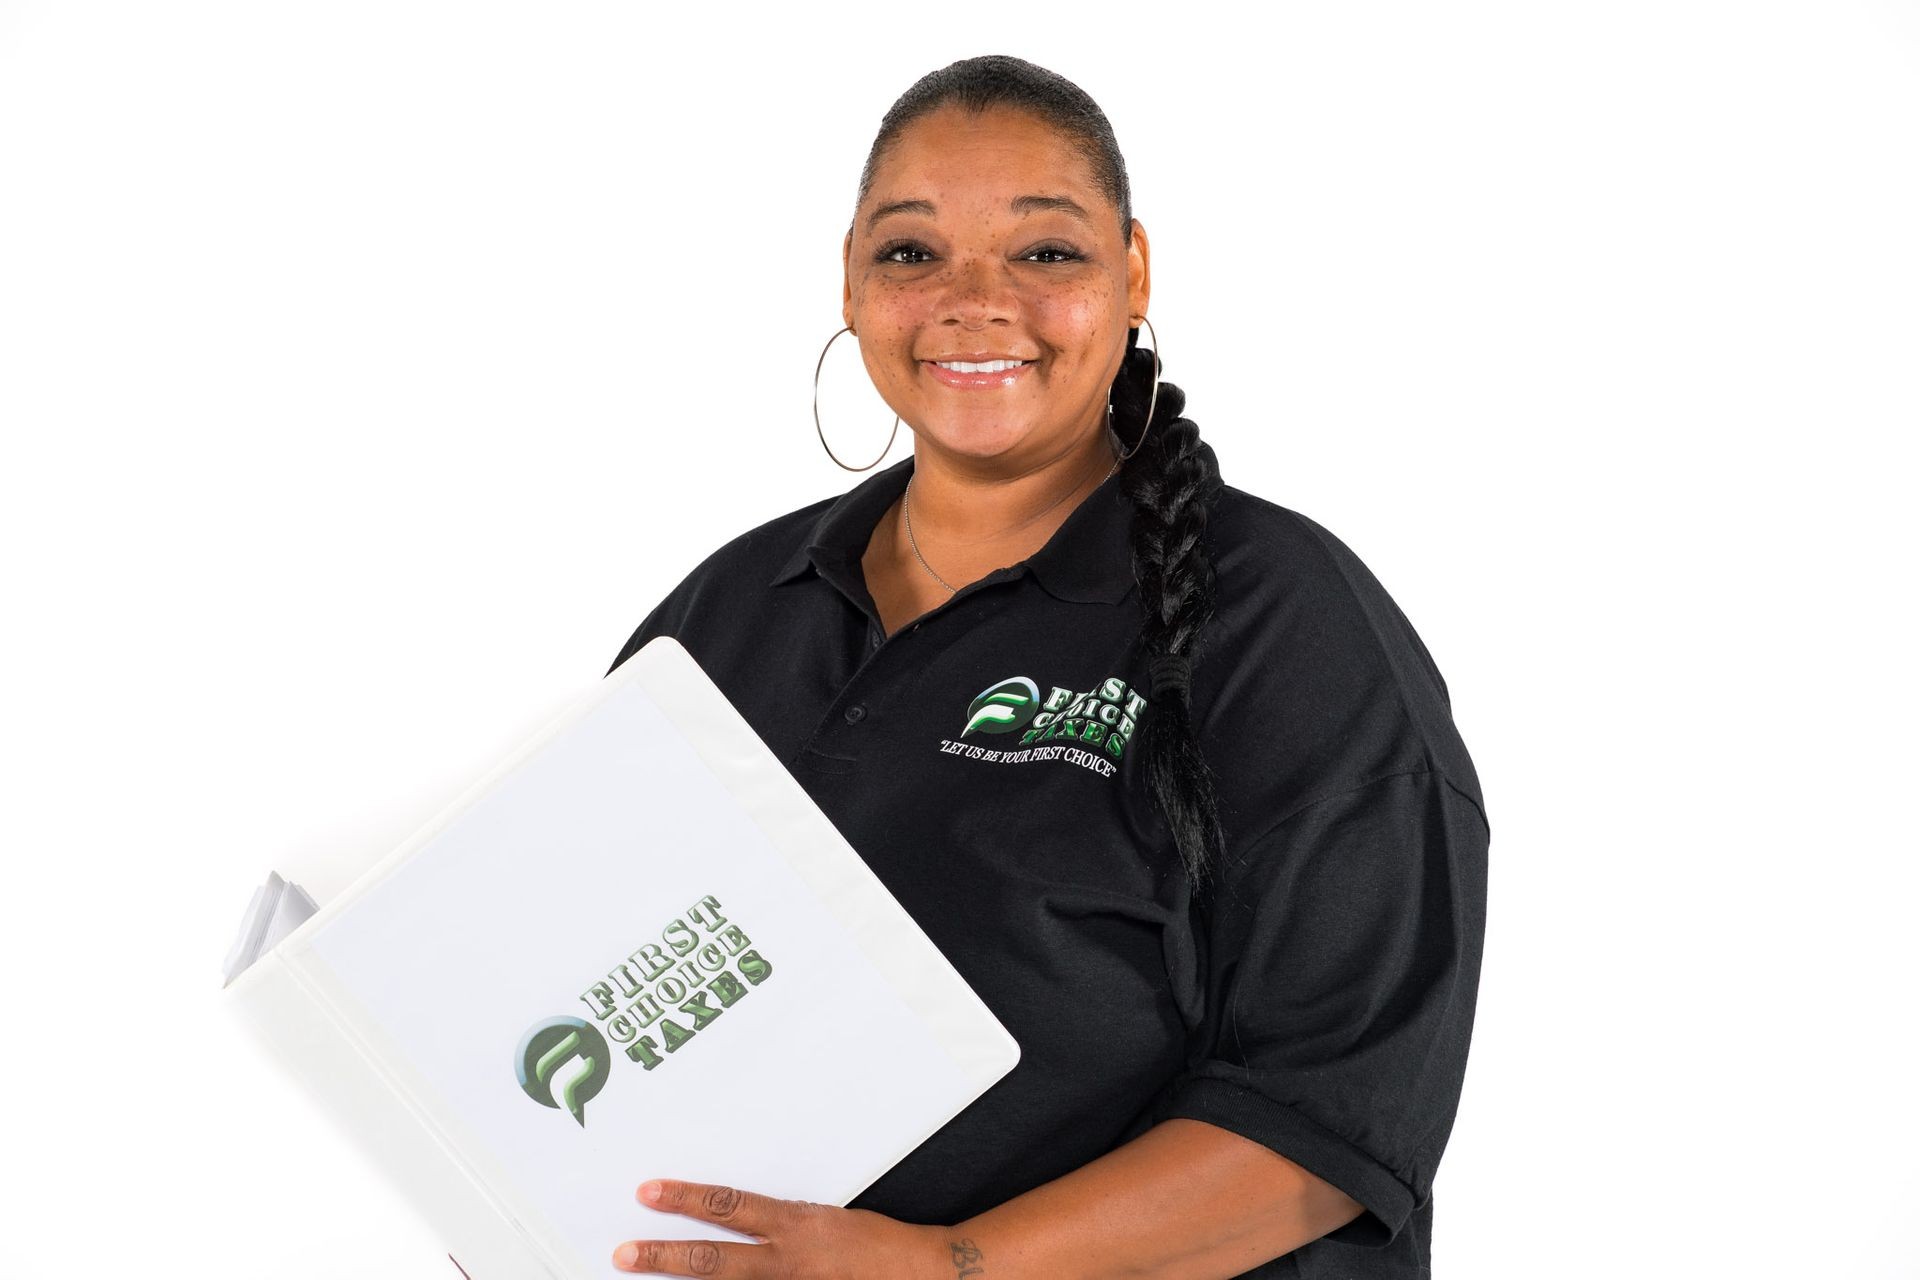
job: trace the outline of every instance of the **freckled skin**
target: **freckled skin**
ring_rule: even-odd
[[[934,571],[956,588],[1034,553],[1108,473],[1115,459],[1105,427],[1108,389],[1121,364],[1130,320],[1147,314],[1150,246],[1138,218],[1123,238],[1117,208],[1100,192],[1089,166],[1064,135],[1027,113],[999,107],[977,116],[949,106],[910,124],[883,158],[843,246],[843,317],[859,340],[863,361],[879,393],[915,434],[915,476],[911,491],[913,536]],[[950,597],[912,555],[896,503],[880,521],[862,562],[888,632]],[[959,389],[940,384],[923,362],[979,350],[1037,361],[1010,387]],[[1013,213],[1010,201],[1026,195],[1066,196],[1086,209],[1088,220],[1058,209]],[[931,201],[935,211],[894,213],[868,227],[870,213],[883,205],[909,199]],[[1116,426],[1130,444],[1142,424],[1123,421]]]

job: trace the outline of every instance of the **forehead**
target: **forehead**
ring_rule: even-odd
[[[1073,139],[1056,127],[1027,112],[999,106],[978,114],[948,105],[908,124],[878,161],[864,209],[903,199],[932,199],[943,211],[958,204],[985,204],[1003,212],[1011,196],[1046,190],[1071,195],[1090,211],[1112,208],[1094,178],[1092,167]]]

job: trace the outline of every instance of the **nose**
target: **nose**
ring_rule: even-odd
[[[942,319],[970,330],[982,328],[994,322],[1010,323],[1018,317],[1020,310],[1019,299],[1007,266],[992,256],[974,255],[958,262],[952,268],[942,308]]]

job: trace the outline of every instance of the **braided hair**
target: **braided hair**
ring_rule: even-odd
[[[1145,421],[1158,367],[1157,353],[1138,347],[1138,326],[1128,330],[1127,349],[1110,391],[1114,423],[1131,453],[1121,467],[1120,484],[1135,508],[1129,543],[1143,613],[1142,644],[1147,656],[1152,712],[1144,718],[1135,750],[1145,753],[1148,786],[1171,831],[1195,894],[1205,892],[1225,850],[1213,778],[1198,745],[1191,716],[1190,676],[1201,633],[1214,610],[1214,569],[1204,541],[1208,512],[1222,485],[1213,449],[1200,440],[1197,425],[1182,415],[1186,397],[1179,387],[1160,379],[1151,422]],[[907,124],[950,104],[977,114],[994,107],[1019,108],[1058,129],[1087,161],[1099,187],[1118,210],[1122,240],[1131,240],[1133,217],[1126,168],[1110,123],[1088,94],[1063,76],[1015,56],[987,55],[954,62],[919,79],[886,112],[862,170],[855,208],[867,200],[878,165]]]

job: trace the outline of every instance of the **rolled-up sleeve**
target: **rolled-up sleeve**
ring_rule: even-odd
[[[1489,829],[1481,804],[1437,770],[1417,769],[1372,779],[1314,799],[1281,818],[1227,861],[1213,890],[1208,927],[1209,1014],[1201,1049],[1159,1098],[1156,1120],[1185,1116],[1211,1123],[1264,1144],[1356,1199],[1366,1211],[1325,1238],[1359,1246],[1389,1245],[1426,1199],[1460,1099],[1475,1008],[1484,927]]]

